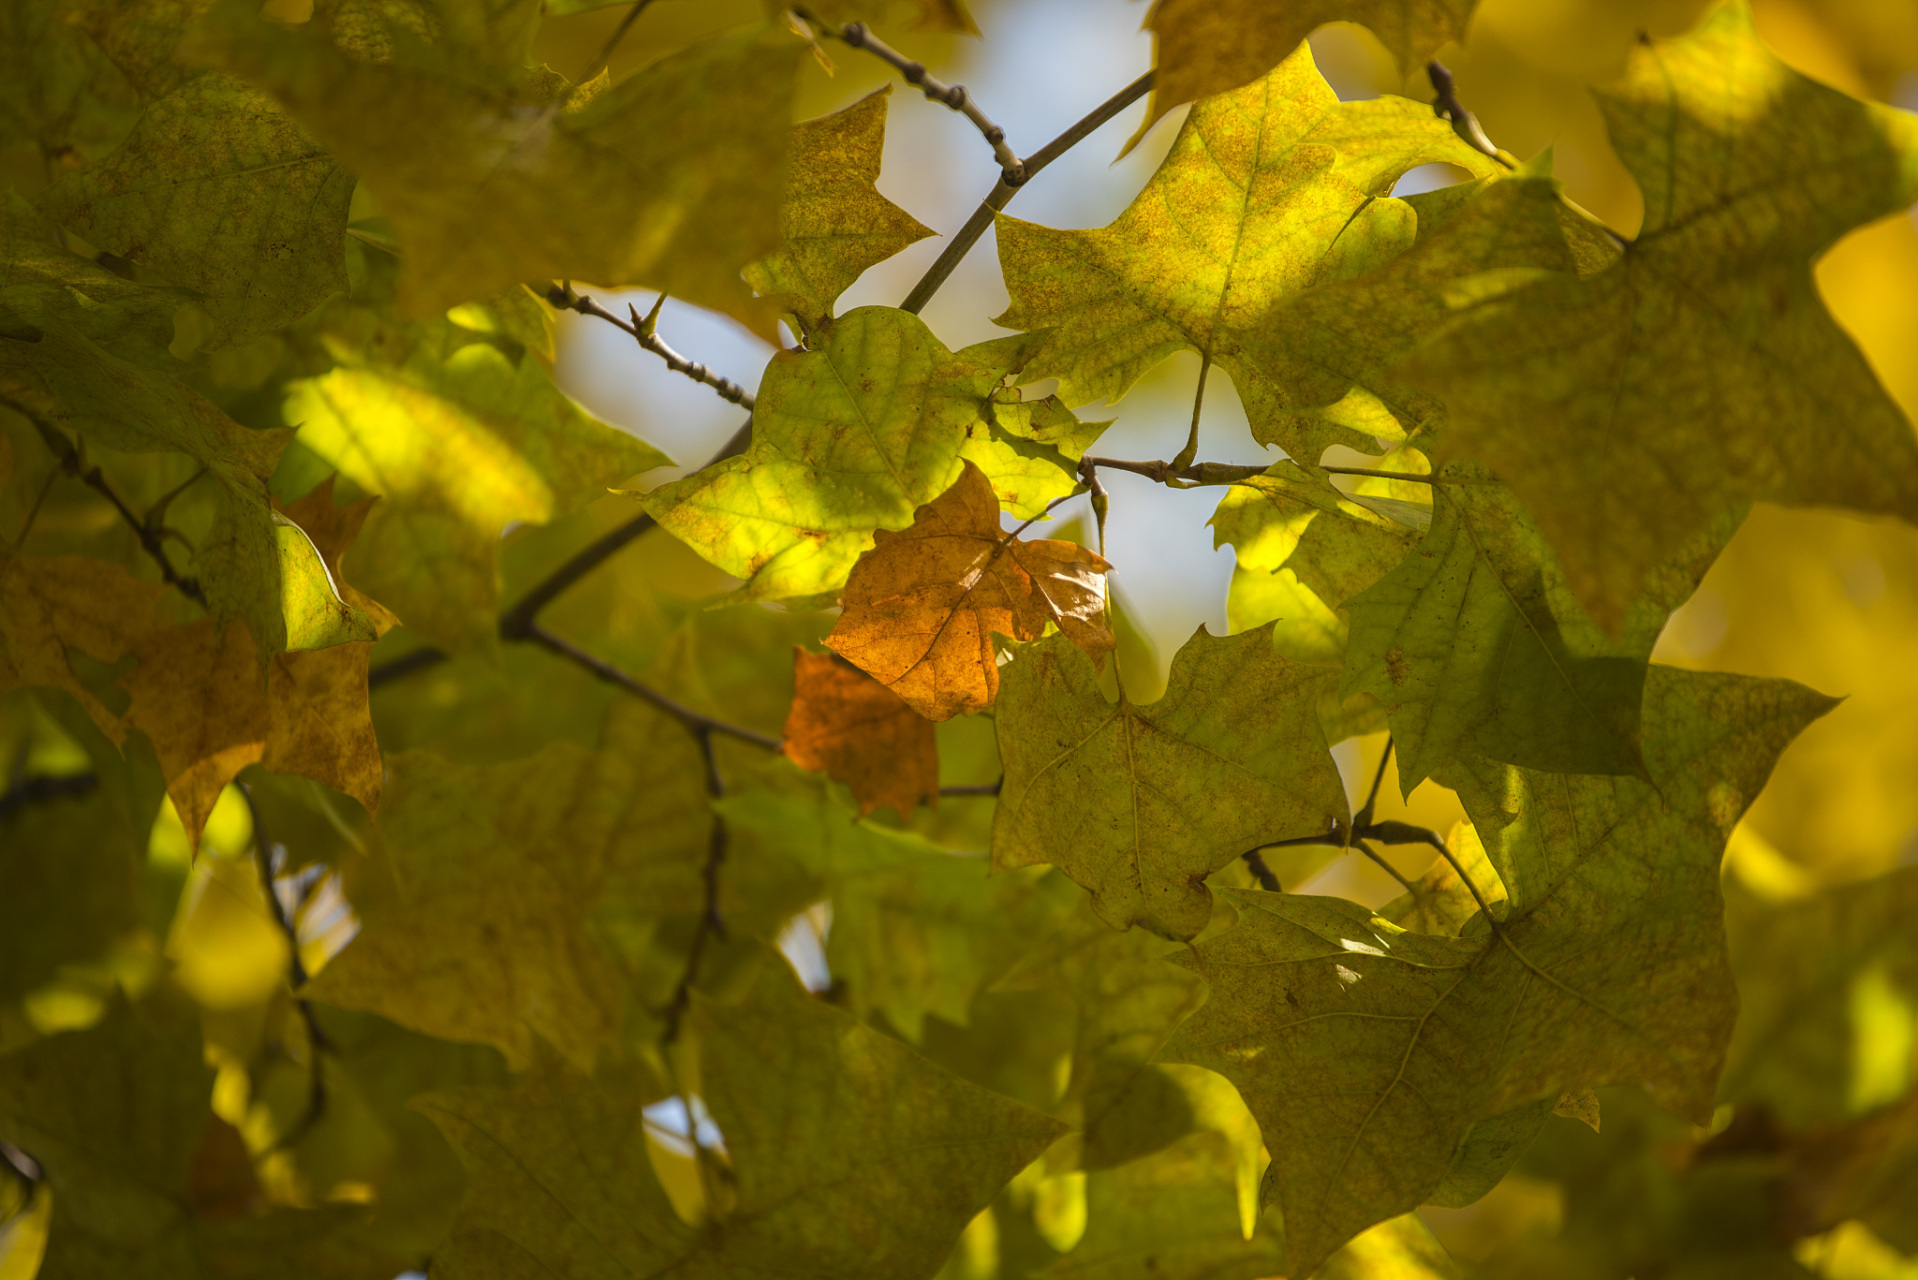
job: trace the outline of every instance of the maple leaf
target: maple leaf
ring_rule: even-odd
[[[794,699],[783,730],[784,753],[802,769],[821,771],[851,787],[862,818],[881,806],[890,806],[904,819],[921,803],[937,808],[939,789],[938,753],[933,724],[884,685],[835,655],[816,655],[797,648],[794,657]]]
[[[374,508],[352,556],[353,576],[416,630],[441,646],[484,654],[494,650],[499,602],[498,552],[501,533],[510,522],[550,522],[598,495],[606,484],[667,462],[657,450],[589,415],[559,392],[537,360],[522,359],[516,367],[496,347],[475,341],[439,359],[422,345],[399,368],[375,364],[340,367],[322,376],[288,384],[285,419],[301,425],[300,441],[363,489],[387,498]]]
[[[112,155],[60,179],[41,199],[47,209],[88,240],[200,293],[215,327],[214,346],[239,343],[293,322],[348,283],[343,245],[354,180],[267,95],[222,73],[206,73],[148,107],[130,137]]]
[[[692,740],[659,713],[634,702],[609,715],[599,752],[556,742],[529,758],[500,765],[461,766],[420,751],[391,756],[380,828],[384,855],[355,889],[353,901],[364,922],[361,932],[306,988],[315,1000],[374,1013],[442,1039],[493,1044],[519,1069],[534,1061],[537,1035],[584,1069],[615,1042],[625,1017],[618,957],[596,919],[615,897],[638,902],[650,917],[698,910],[703,897],[698,872],[710,835],[702,763]]]
[[[1305,1275],[1357,1231],[1423,1203],[1441,1186],[1473,1124],[1576,1087],[1633,1081],[1661,1103],[1696,1117],[1708,1116],[1737,1004],[1723,944],[1717,867],[1728,833],[1790,739],[1834,703],[1791,683],[1653,669],[1646,686],[1642,751],[1651,780],[1546,775],[1462,760],[1442,778],[1458,788],[1510,899],[1496,932],[1476,922],[1456,938],[1408,933],[1350,901],[1227,890],[1240,922],[1180,961],[1206,973],[1211,997],[1175,1036],[1166,1057],[1218,1070],[1240,1086],[1274,1156],[1266,1189],[1282,1204],[1291,1271]]]
[[[747,283],[796,317],[806,329],[831,316],[833,301],[868,268],[934,232],[876,191],[891,89],[889,85],[836,114],[793,126],[786,188],[780,207],[782,246],[777,252],[748,265],[744,273]]]
[[[1385,577],[1343,603],[1353,622],[1342,693],[1369,693],[1385,707],[1393,729],[1401,789],[1406,794],[1456,754],[1471,753],[1550,773],[1640,773],[1638,726],[1647,661],[1667,617],[1691,592],[1744,513],[1733,512],[1703,533],[1634,606],[1622,637],[1616,639],[1592,622],[1572,596],[1559,565],[1523,508],[1480,469],[1454,465],[1436,487],[1431,528],[1412,555]]]
[[[1303,46],[1261,79],[1195,106],[1159,170],[1122,216],[1106,228],[1061,232],[999,214],[996,233],[1011,306],[995,323],[1030,331],[1050,329],[1022,376],[1060,378],[1060,396],[1069,406],[1118,397],[1152,367],[1179,350],[1195,349],[1231,374],[1257,438],[1313,462],[1328,443],[1371,444],[1369,436],[1333,422],[1305,423],[1285,415],[1283,398],[1247,336],[1284,296],[1351,278],[1391,260],[1413,245],[1418,221],[1411,206],[1388,195],[1400,175],[1419,164],[1446,160],[1482,174],[1488,164],[1424,106],[1397,98],[1340,104]]]
[[[697,1280],[748,1273],[884,1279],[935,1272],[966,1223],[1008,1179],[1056,1139],[1065,1126],[1009,1099],[952,1076],[896,1041],[805,995],[778,957],[767,956],[744,998],[728,1005],[695,994],[687,1023],[702,1047],[700,1092],[724,1142],[736,1198],[730,1210],[697,1228],[679,1220],[648,1163],[643,1108],[667,1093],[641,1078],[608,1072],[593,1080],[547,1073],[510,1092],[431,1094],[422,1104],[468,1164],[470,1188],[450,1238],[433,1263],[452,1280],[470,1276],[585,1277],[671,1273]]]
[[[1645,193],[1645,227],[1613,266],[1590,276],[1557,275],[1488,291],[1405,366],[1404,376],[1446,399],[1451,419],[1440,453],[1482,460],[1517,492],[1562,560],[1571,589],[1599,622],[1616,632],[1648,575],[1726,511],[1751,498],[1918,516],[1918,446],[1910,424],[1820,301],[1809,265],[1841,235],[1918,199],[1918,119],[1886,107],[1857,101],[1791,71],[1760,43],[1743,4],[1727,4],[1688,37],[1636,48],[1624,79],[1597,94],[1616,150]]]
[[[1103,623],[1104,603],[1101,578],[1111,567],[1104,559],[1072,542],[1019,539],[1000,530],[1000,507],[984,474],[968,460],[951,488],[915,513],[912,525],[901,532],[876,531],[873,546],[854,566],[841,597],[843,612],[825,643],[893,691],[919,714],[936,721],[989,708],[998,694],[999,668],[994,632],[1022,641],[1037,639],[1054,625],[1099,664],[1116,642]]]
[[[813,597],[837,590],[878,529],[906,527],[919,507],[949,489],[961,472],[960,456],[974,427],[987,425],[988,397],[1022,361],[1029,339],[999,339],[951,353],[916,316],[893,308],[863,307],[821,326],[810,350],[776,351],[762,379],[754,412],[752,442],[747,451],[645,494],[645,508],[665,528],[724,571],[746,580],[736,600],[774,600]]]
[[[1461,39],[1478,0],[1306,0],[1276,10],[1258,0],[1155,0],[1145,24],[1155,38],[1155,81],[1151,101],[1134,143],[1161,117],[1180,104],[1217,95],[1253,81],[1292,52],[1315,29],[1329,22],[1350,21],[1369,27],[1395,57],[1402,74],[1409,74],[1449,40]]]
[[[274,1280],[373,1280],[405,1262],[366,1247],[359,1238],[359,1207],[259,1210],[261,1194],[242,1140],[210,1107],[215,1071],[204,1063],[198,1012],[176,992],[165,988],[133,1006],[117,995],[96,1027],[43,1040],[0,1059],[0,1135],[33,1153],[53,1188],[55,1205],[39,1275],[55,1280],[136,1274],[162,1280],[216,1280],[240,1274]]]
[[[501,5],[492,26],[462,33],[451,23],[437,46],[392,19],[354,11],[370,32],[322,16],[304,29],[279,26],[228,5],[202,36],[203,54],[269,90],[377,194],[405,254],[400,305],[412,314],[428,314],[530,279],[574,278],[616,286],[642,285],[730,313],[771,340],[775,308],[752,297],[738,271],[780,245],[777,203],[786,164],[788,96],[775,87],[790,83],[805,46],[772,23],[749,27],[673,53],[615,86],[569,86],[555,74],[521,67],[537,6]]]
[[[1165,697],[1147,707],[1106,701],[1093,663],[1063,635],[1019,647],[1007,669],[995,723],[1006,776],[993,827],[993,864],[1001,869],[1049,861],[1093,894],[1094,910],[1115,928],[1141,924],[1170,937],[1190,939],[1211,920],[1212,896],[1203,879],[1247,850],[1269,841],[1329,831],[1347,818],[1345,795],[1317,719],[1317,689],[1329,673],[1278,655],[1268,627],[1220,639],[1201,628],[1173,659]]]

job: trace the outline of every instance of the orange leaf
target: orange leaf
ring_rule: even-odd
[[[1111,566],[1101,557],[1071,542],[1052,540],[1023,541],[1001,530],[999,503],[986,476],[968,460],[960,477],[944,494],[917,509],[912,525],[903,531],[877,531],[873,548],[854,565],[841,598],[844,613],[825,643],[893,690],[912,708],[933,721],[985,709],[996,699],[999,680],[992,632],[1023,640],[1038,639],[1052,622],[1097,662],[1116,644],[1103,622],[1102,576]]]
[[[119,719],[89,691],[70,667],[67,650],[72,648],[109,665],[123,658],[138,637],[155,625],[155,611],[167,588],[135,578],[120,566],[83,556],[19,556],[0,544],[0,694],[20,686],[42,685],[64,689],[77,699],[102,731],[118,743],[124,731]]]
[[[864,816],[888,804],[904,819],[920,801],[936,808],[938,795],[938,757],[933,723],[913,710],[894,692],[834,654],[817,655],[795,649],[795,697],[784,728],[784,753],[801,768],[822,772],[850,786]]]

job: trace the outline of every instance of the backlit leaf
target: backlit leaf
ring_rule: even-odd
[[[1160,170],[1124,214],[1107,228],[1062,232],[999,215],[997,232],[1011,306],[996,322],[1025,330],[1051,329],[1023,376],[1057,377],[1067,405],[1117,397],[1162,360],[1179,350],[1196,349],[1230,372],[1257,438],[1312,463],[1328,443],[1370,444],[1369,437],[1335,423],[1293,421],[1247,338],[1282,299],[1318,285],[1354,278],[1412,247],[1418,222],[1411,206],[1387,194],[1402,173],[1422,163],[1448,160],[1480,173],[1486,163],[1422,105],[1399,99],[1342,104],[1320,76],[1308,48],[1302,47],[1263,78],[1194,107]],[[1340,145],[1346,135],[1364,135],[1371,144],[1346,155]]]
[[[836,114],[793,127],[787,184],[780,211],[782,248],[745,268],[746,283],[810,326],[830,316],[834,300],[868,268],[934,232],[876,191],[890,92],[890,85]]]
[[[1001,531],[999,505],[983,472],[968,461],[951,489],[916,512],[911,526],[901,532],[876,531],[873,546],[854,566],[841,597],[843,613],[825,643],[890,688],[920,714],[936,721],[989,708],[998,694],[999,666],[994,633],[1022,641],[1036,640],[1053,625],[1099,664],[1116,643],[1104,624],[1103,576],[1110,566],[1099,556],[1072,542],[1022,539]]]
[[[949,489],[961,474],[960,454],[972,426],[986,422],[987,398],[1022,363],[1024,342],[1004,339],[950,353],[915,315],[889,308],[865,307],[838,318],[814,336],[814,349],[776,351],[760,383],[749,451],[647,493],[644,505],[660,524],[720,568],[744,580],[739,600],[781,600],[836,593],[878,529],[901,529],[912,522],[916,509]]]
[[[1818,298],[1809,263],[1844,233],[1918,199],[1918,119],[1850,98],[1791,71],[1759,42],[1743,4],[1727,4],[1685,39],[1638,47],[1623,79],[1598,95],[1614,144],[1645,192],[1645,228],[1614,266],[1591,276],[1552,275],[1468,302],[1454,325],[1415,357],[1408,376],[1446,399],[1452,419],[1442,452],[1477,458],[1513,487],[1563,562],[1570,587],[1598,621],[1616,632],[1650,573],[1727,511],[1752,498],[1918,516],[1918,443],[1908,422]]]
[[[1169,937],[1189,939],[1211,918],[1212,896],[1203,879],[1247,850],[1273,840],[1328,831],[1347,816],[1344,792],[1318,724],[1316,701],[1326,671],[1279,656],[1266,628],[1218,639],[1201,629],[1174,658],[1165,697],[1145,708],[1105,699],[1093,663],[1062,635],[1019,648],[1006,670],[996,723],[1006,778],[992,832],[994,864],[1002,869],[1049,861],[1091,892],[1095,911],[1114,927],[1142,924]]]
[[[1167,1056],[1218,1070],[1240,1086],[1275,1157],[1265,1185],[1283,1207],[1291,1269],[1306,1274],[1357,1231],[1415,1207],[1438,1190],[1472,1124],[1576,1086],[1635,1081],[1666,1106],[1708,1117],[1737,1002],[1725,958],[1717,868],[1727,834],[1787,742],[1831,702],[1790,683],[1654,670],[1647,686],[1642,751],[1654,785],[1631,778],[1565,778],[1497,767],[1455,780],[1512,901],[1496,934],[1474,921],[1458,939],[1411,934],[1345,900],[1229,890],[1240,921],[1184,962],[1207,976],[1211,998],[1178,1032]]]

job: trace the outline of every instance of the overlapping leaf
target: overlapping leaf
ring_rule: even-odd
[[[354,579],[427,638],[452,650],[491,652],[499,601],[498,545],[502,531],[511,522],[545,523],[582,505],[611,483],[667,461],[656,450],[590,416],[559,392],[537,360],[523,359],[516,366],[492,345],[472,342],[440,361],[422,347],[398,368],[366,364],[291,384],[284,411],[288,421],[301,426],[301,441],[364,489],[382,496],[350,558]]]
[[[885,805],[903,817],[909,817],[919,804],[938,805],[939,767],[934,725],[882,684],[834,655],[817,655],[795,651],[794,700],[783,733],[784,753],[803,769],[822,771],[851,787],[862,817]]]
[[[213,321],[216,344],[238,343],[291,323],[347,284],[343,245],[354,180],[266,94],[221,73],[206,73],[147,107],[130,137],[114,153],[62,179],[42,197],[48,208],[90,242],[199,292]]]
[[[1063,1130],[1059,1122],[955,1077],[825,1004],[806,998],[777,957],[769,957],[742,1002],[727,1005],[695,997],[687,1027],[701,1045],[700,1092],[725,1144],[736,1199],[729,1210],[699,1228],[677,1218],[648,1162],[642,1109],[665,1091],[610,1072],[595,1080],[540,1074],[511,1094],[467,1092],[436,1096],[424,1105],[467,1162],[471,1181],[462,1214],[434,1265],[448,1277],[556,1277],[585,1280],[666,1273],[702,1280],[753,1273],[886,1279],[934,1272],[968,1220]]]
[[[102,731],[117,740],[124,731],[119,719],[77,675],[68,657],[69,648],[103,663],[117,663],[158,620],[157,605],[167,589],[135,578],[120,567],[82,557],[43,557],[19,555],[0,546],[0,650],[0,689],[40,686],[63,689],[74,696]]]
[[[1284,58],[1317,27],[1330,22],[1349,21],[1368,26],[1397,59],[1401,71],[1408,73],[1448,41],[1462,38],[1477,0],[1306,0],[1276,11],[1256,0],[1156,0],[1146,22],[1155,39],[1155,85],[1141,135],[1166,112],[1183,103],[1216,95],[1249,83]]]
[[[229,7],[206,42],[227,69],[265,86],[376,193],[406,256],[401,305],[422,315],[524,281],[566,277],[612,285],[645,285],[731,314],[771,338],[775,310],[753,299],[738,272],[780,246],[778,203],[786,162],[790,83],[805,46],[775,23],[745,28],[670,55],[614,87],[569,86],[557,76],[521,66],[537,7],[521,3],[489,13],[493,28],[460,32],[457,6],[440,16],[441,39],[427,45],[414,27],[368,8],[343,7],[302,29],[282,27]]]
[[[999,505],[983,472],[968,460],[951,488],[915,513],[912,525],[901,532],[876,531],[873,548],[856,562],[841,598],[843,613],[825,643],[896,693],[917,712],[936,721],[989,708],[998,694],[999,667],[995,633],[1021,641],[1036,640],[1053,625],[1099,664],[1116,643],[1104,623],[1103,576],[1111,566],[1099,556],[1072,542],[1011,537],[1001,529]]]
[[[533,757],[503,765],[459,766],[419,751],[390,757],[380,830],[385,854],[353,898],[365,925],[354,941],[315,978],[309,989],[315,1000],[369,1011],[440,1038],[493,1044],[518,1067],[533,1062],[538,1036],[573,1062],[587,1067],[615,1040],[626,1015],[617,958],[594,918],[613,887],[654,915],[697,910],[703,895],[698,878],[710,827],[700,760],[690,737],[658,713],[632,703],[611,717],[599,752],[554,743]]]
[[[787,184],[780,210],[782,242],[780,250],[746,267],[745,281],[809,327],[830,316],[835,299],[868,268],[934,232],[876,191],[890,91],[890,85],[834,115],[793,127]]]
[[[1387,194],[1400,175],[1420,163],[1450,161],[1483,173],[1486,163],[1420,104],[1398,99],[1341,104],[1319,74],[1308,49],[1303,46],[1261,79],[1196,106],[1160,169],[1125,213],[1107,228],[1061,232],[999,215],[997,235],[1011,307],[997,322],[1026,330],[1050,329],[1024,376],[1060,378],[1060,394],[1069,406],[1121,395],[1143,374],[1175,351],[1194,348],[1231,373],[1256,437],[1311,463],[1328,443],[1370,444],[1369,437],[1335,421],[1304,421],[1287,417],[1284,391],[1261,363],[1252,334],[1279,300],[1317,286],[1353,278],[1398,256],[1415,242],[1417,219],[1411,206]]]
[[[1203,879],[1250,848],[1272,840],[1324,832],[1347,817],[1344,791],[1317,720],[1318,691],[1327,671],[1281,657],[1267,627],[1224,639],[1199,630],[1173,660],[1166,695],[1148,707],[1106,701],[1093,663],[1062,635],[1020,648],[1006,670],[995,723],[1006,777],[993,829],[993,863],[1002,869],[1049,861],[1092,892],[1095,911],[1115,927],[1143,924],[1167,936],[1190,939],[1207,925],[1213,901]]]
[[[900,529],[911,523],[917,508],[943,493],[958,479],[970,429],[987,424],[988,398],[1007,374],[1021,368],[1028,340],[1002,339],[950,353],[915,314],[869,306],[847,313],[815,334],[812,350],[775,352],[759,387],[751,444],[746,453],[654,490],[645,497],[646,509],[666,528],[712,563],[745,581],[738,598],[749,600],[795,599],[835,593],[878,529]]]
[[[1645,229],[1615,266],[1588,277],[1554,276],[1490,293],[1408,366],[1408,377],[1447,400],[1453,421],[1445,448],[1488,464],[1525,502],[1564,565],[1572,590],[1600,622],[1616,631],[1650,573],[1725,512],[1754,497],[1918,517],[1918,447],[1912,428],[1818,298],[1809,263],[1844,233],[1918,199],[1918,119],[1848,97],[1791,71],[1761,44],[1743,5],[1734,2],[1684,39],[1637,48],[1623,80],[1598,95],[1615,147],[1645,193]]]
[[[1434,489],[1433,524],[1415,552],[1389,574],[1344,604],[1353,621],[1343,693],[1370,693],[1388,710],[1400,763],[1400,784],[1406,794],[1454,755],[1466,752],[1550,773],[1640,773],[1638,729],[1646,665],[1667,615],[1688,596],[1736,525],[1737,511],[1694,539],[1687,561],[1671,566],[1635,604],[1622,637],[1615,639],[1590,620],[1566,586],[1562,571],[1525,510],[1481,469],[1454,466]]]
[[[1221,1071],[1241,1087],[1274,1155],[1267,1191],[1283,1205],[1291,1269],[1305,1274],[1358,1230],[1419,1205],[1439,1188],[1472,1124],[1573,1087],[1635,1081],[1663,1104],[1696,1116],[1709,1114],[1737,1000],[1724,954],[1717,866],[1727,834],[1791,737],[1832,703],[1790,683],[1654,670],[1647,689],[1643,729],[1644,760],[1652,780],[1553,777],[1489,765],[1452,773],[1511,901],[1496,933],[1479,924],[1457,938],[1410,934],[1345,900],[1234,892],[1239,925],[1197,948],[1212,996],[1176,1036],[1168,1056]]]

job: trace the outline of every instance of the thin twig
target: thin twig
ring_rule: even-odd
[[[1353,818],[1354,829],[1367,827],[1372,823],[1375,806],[1382,784],[1387,765],[1391,758],[1395,740],[1388,734],[1374,778],[1364,804]]]
[[[663,1018],[662,1043],[670,1045],[677,1037],[684,1014],[688,1008],[706,945],[710,938],[725,936],[725,926],[719,907],[720,882],[719,873],[728,851],[729,833],[723,816],[714,811],[707,855],[702,867],[703,911],[688,950],[686,963]],[[706,789],[710,800],[723,798],[725,789],[714,749],[712,728],[693,728],[705,770]]]
[[[569,285],[555,284],[548,289],[547,301],[558,309],[575,311],[607,321],[631,335],[642,348],[660,357],[670,370],[710,387],[722,398],[750,410],[754,407],[755,397],[738,384],[715,374],[703,364],[692,361],[676,352],[656,334],[657,319],[667,296],[659,295],[652,312],[642,318],[635,308],[629,306],[632,316],[630,322],[603,308],[591,296],[575,294]]]
[[[274,1150],[283,1150],[296,1144],[319,1120],[327,1103],[321,1054],[329,1046],[309,1002],[297,994],[309,979],[301,955],[298,927],[279,896],[275,867],[275,846],[268,840],[261,811],[248,783],[234,783],[247,806],[252,825],[256,868],[262,892],[273,920],[289,946],[288,980],[293,1002],[308,1035],[309,1069],[310,1077],[308,1103],[301,1117],[274,1142]]]
[[[1154,83],[1154,73],[1149,70],[1024,161],[1022,181],[1009,184],[1003,176],[900,304],[901,309],[915,314],[921,311],[993,223],[994,217],[1037,173],[1147,93]]]
[[[34,410],[10,397],[0,394],[0,405],[29,420],[63,471],[105,497],[135,534],[142,548],[158,567],[163,580],[203,607],[207,602],[198,580],[178,574],[164,552],[164,542],[167,535],[180,536],[156,522],[151,523],[136,515],[111,487],[98,466],[86,467],[79,449],[66,436]]]
[[[605,42],[587,71],[577,79],[579,84],[586,84],[608,68],[612,55],[641,15],[653,0],[634,0],[628,12]]]
[[[1180,466],[1173,462],[1153,460],[1143,461],[1127,460],[1088,455],[1082,462],[1081,467],[1106,468],[1141,475],[1158,483],[1179,487],[1235,484],[1264,474],[1269,470],[1269,465],[1198,462]]]
[[[1278,877],[1271,870],[1262,857],[1262,846],[1248,851],[1241,855],[1254,877],[1263,889],[1272,892],[1283,892],[1283,887]]]
[[[1403,823],[1390,821],[1374,824],[1373,829],[1384,843],[1402,844],[1421,843],[1431,845],[1447,861],[1465,885],[1495,934],[1501,931],[1499,922],[1493,915],[1487,901],[1475,883],[1445,843],[1435,832]]]
[[[1453,74],[1440,62],[1433,60],[1427,64],[1428,76],[1436,95],[1433,105],[1435,114],[1451,123],[1456,134],[1472,148],[1510,168],[1515,167],[1489,139],[1476,117],[1462,105],[1457,95]]]
[[[1365,840],[1355,838],[1352,843],[1352,847],[1356,848],[1395,880],[1409,893],[1416,897],[1418,893],[1416,885],[1399,871]]]
[[[1211,366],[1211,354],[1205,351],[1202,356],[1193,406],[1188,437],[1184,445],[1175,456],[1169,465],[1174,473],[1182,472],[1193,463],[1197,455],[1201,415],[1208,376]]]
[[[557,655],[569,659],[600,679],[640,698],[672,717],[696,734],[721,734],[775,753],[784,749],[780,739],[748,728],[721,721],[698,712],[668,697],[616,666],[588,652],[535,624],[530,626],[524,638]]]
[[[926,97],[966,116],[992,148],[995,159],[1001,166],[1001,182],[1015,188],[1030,177],[1028,168],[1006,142],[1004,131],[984,114],[963,86],[945,84],[930,74],[922,63],[909,59],[877,37],[862,22],[852,22],[839,27],[821,20],[801,7],[793,11],[823,33],[853,48],[865,50],[889,64],[910,84],[920,88]]]

